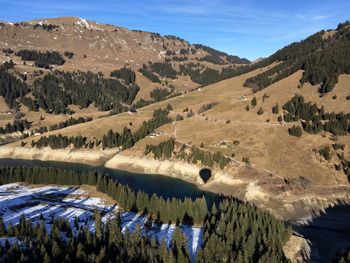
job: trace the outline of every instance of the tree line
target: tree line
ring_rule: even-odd
[[[57,124],[51,125],[49,128],[50,132],[51,131],[64,128],[69,126],[76,125],[78,124],[92,121],[94,119],[91,117],[80,117],[76,118],[70,117],[70,118],[62,122],[60,122]]]
[[[141,99],[134,103],[133,102],[133,107],[136,109],[144,107],[153,103],[155,102],[152,100],[146,100],[142,98]]]
[[[252,88],[256,91],[265,88],[278,81],[289,76],[299,70],[303,70],[303,75],[300,81],[301,84],[308,82],[313,85],[320,84],[320,93],[329,93],[338,81],[339,74],[350,74],[350,31],[346,23],[339,24],[334,36],[328,38],[324,38],[325,30],[318,32],[302,41],[293,43],[281,49],[267,59],[270,64],[275,61],[283,62],[264,72],[246,80],[245,86]]]
[[[170,138],[170,139],[162,142],[157,145],[148,144],[145,148],[145,155],[152,153],[155,159],[170,159],[173,155],[177,158],[188,162],[189,163],[197,163],[199,160],[203,166],[212,167],[216,164],[220,169],[224,169],[225,166],[229,164],[231,160],[223,155],[222,152],[215,152],[213,155],[210,151],[205,151],[195,146],[192,146],[190,154],[187,154],[185,151],[186,146],[184,144],[181,148],[179,152],[175,152],[175,138]]]
[[[322,132],[329,132],[337,136],[341,135],[345,135],[350,133],[350,113],[342,113],[344,112],[336,113],[333,112],[329,113],[325,112],[324,107],[318,107],[316,103],[306,102],[303,96],[296,95],[288,101],[283,105],[283,109],[285,112],[283,117],[284,121],[289,122],[301,121],[302,126],[305,132],[310,133],[316,134]]]
[[[136,75],[134,71],[133,70],[129,68],[124,67],[120,69],[112,71],[110,74],[111,77],[115,77],[119,79],[122,79],[126,85],[135,84],[136,79]]]
[[[94,119],[91,117],[80,117],[76,118],[70,117],[70,118],[64,121],[57,123],[59,124],[54,124],[48,127],[44,126],[42,126],[38,128],[33,130],[32,133],[36,132],[45,133],[43,132],[53,131],[58,129],[62,129],[70,126],[92,121]]]
[[[153,73],[146,68],[148,67],[144,64],[143,63],[143,67],[138,70],[140,73],[151,81],[155,83],[161,83],[161,82],[158,76]]]
[[[55,71],[54,73],[50,73],[41,78],[34,81],[32,89],[32,92],[35,99],[27,98],[23,103],[33,109],[43,108],[46,112],[57,114],[69,112],[68,106],[72,104],[78,105],[82,108],[87,108],[92,104],[102,111],[113,110],[118,113],[127,109],[121,103],[130,104],[133,102],[140,88],[135,84],[126,86],[116,79],[104,78],[102,74],[95,74],[91,72],[69,72]]]
[[[146,145],[144,154],[147,155],[151,153],[153,154],[155,159],[170,159],[173,153],[175,146],[175,140],[174,138],[170,138],[170,139],[160,143],[157,145],[152,145],[150,144]]]
[[[224,67],[221,71],[210,68],[201,67],[199,63],[196,64],[191,62],[183,65],[179,65],[180,70],[179,74],[182,74],[190,77],[192,81],[201,85],[204,86],[221,81],[226,79],[235,77],[249,72],[255,69],[263,67],[269,65],[267,60],[263,60],[257,63],[246,65],[236,65]]]
[[[208,52],[210,58],[209,60],[215,60],[213,61],[216,62],[220,62],[218,63],[213,63],[216,64],[228,64],[224,62],[221,57],[225,58],[226,59],[228,63],[237,64],[248,64],[252,63],[247,59],[245,58],[241,58],[237,56],[232,55],[228,55],[227,53],[220,51],[217,50],[201,44],[196,44],[194,45],[196,49],[202,49]],[[209,61],[205,59],[204,59],[202,60],[207,61]]]
[[[109,176],[93,172],[80,172],[46,167],[0,167],[0,183],[23,182],[34,184],[51,184],[76,185],[85,184],[96,186],[98,191],[108,194],[126,210],[142,211],[150,215],[149,219],[159,223],[177,222],[198,224],[204,227],[203,242],[194,260],[200,262],[288,262],[283,252],[283,246],[291,234],[291,229],[267,212],[263,211],[248,203],[241,203],[229,198],[220,198],[209,208],[204,198],[179,200],[175,198],[165,200],[155,195],[149,196],[141,192],[135,193],[127,186],[122,185],[112,180]],[[96,210],[94,214],[95,226],[95,231],[91,233],[86,227],[79,228],[77,235],[72,235],[72,231],[68,223],[63,220],[54,220],[51,233],[47,233],[43,224],[32,225],[29,220],[22,217],[18,225],[7,228],[0,222],[0,236],[18,236],[26,245],[18,246],[18,242],[11,246],[8,243],[0,249],[1,258],[7,263],[19,258],[24,262],[36,259],[36,261],[51,260],[87,262],[93,258],[98,262],[118,261],[127,262],[190,262],[187,239],[177,227],[169,247],[163,241],[159,243],[144,236],[139,226],[132,234],[127,230],[122,235],[121,230],[121,221],[119,217],[102,224],[100,215]]]
[[[34,29],[39,28],[40,28],[49,32],[50,32],[60,27],[58,25],[50,24],[34,24],[33,27]]]
[[[174,79],[177,78],[177,74],[176,70],[173,69],[171,64],[166,62],[156,62],[154,63],[150,63],[149,66],[151,71],[156,73],[163,77]]]
[[[168,117],[169,110],[165,109],[157,109],[153,112],[153,116],[149,121],[144,121],[139,129],[133,134],[129,128],[124,127],[123,132],[120,134],[111,130],[105,135],[103,136],[102,141],[102,148],[110,148],[122,146],[123,149],[127,149],[133,147],[136,142],[144,138],[156,129],[165,124],[172,122],[172,119]]]
[[[225,155],[220,152],[215,152],[213,155],[211,152],[203,150],[195,146],[191,146],[191,151],[188,155],[185,151],[185,145],[183,145],[180,150],[176,155],[176,157],[189,163],[193,163],[196,164],[199,160],[203,166],[212,167],[216,164],[220,169],[224,169],[226,165],[227,165],[231,162],[230,158],[225,157]]]
[[[173,90],[164,89],[156,88],[150,92],[150,96],[153,100],[154,98],[154,102],[157,102],[165,100],[168,96],[172,94]]]
[[[96,210],[93,216],[96,230],[93,233],[87,226],[83,226],[77,229],[77,235],[73,235],[71,226],[67,220],[59,219],[53,219],[51,232],[46,231],[44,220],[37,224],[33,224],[30,220],[22,216],[18,225],[7,227],[3,227],[4,234],[0,234],[1,238],[14,237],[18,240],[12,244],[7,242],[3,245],[0,245],[0,258],[1,262],[89,262],[150,262],[190,262],[185,235],[176,227],[173,236],[173,240],[169,249],[163,240],[161,244],[143,235],[139,225],[132,234],[127,229],[123,234],[121,226],[121,221],[119,216],[115,219],[108,219],[105,224],[101,224],[101,216]]]
[[[71,137],[59,135],[49,135],[48,137],[44,136],[40,137],[40,139],[36,141],[32,140],[31,145],[32,147],[41,148],[45,147],[49,147],[53,149],[62,149],[67,147],[71,145],[71,144],[76,148],[74,149],[79,149],[83,147],[86,147],[86,144],[87,138],[80,135],[78,136],[71,136]]]
[[[29,89],[27,85],[19,79],[13,75],[8,72],[2,65],[0,68],[0,96],[4,97],[4,99],[7,105],[11,108],[17,108],[18,104],[17,99],[23,98],[29,91]]]
[[[35,61],[37,66],[38,65],[49,65],[53,64],[58,65],[62,65],[66,62],[62,56],[59,52],[55,51],[50,51],[42,52],[34,50],[20,50],[15,53],[15,55],[20,57],[24,61]]]
[[[56,135],[42,136],[38,141],[32,140],[31,146],[38,148],[49,147],[53,149],[63,149],[71,145],[73,145],[75,149],[88,148],[93,149],[91,148],[96,147],[102,144],[102,149],[109,148],[119,147],[121,146],[123,150],[128,149],[133,147],[135,143],[147,136],[157,128],[165,124],[172,122],[172,119],[168,117],[169,110],[165,109],[158,109],[154,111],[153,116],[150,120],[144,121],[139,129],[133,133],[129,128],[125,127],[124,128],[121,134],[117,132],[113,132],[113,130],[109,130],[102,138],[102,140],[88,141],[87,138],[80,135],[78,136],[64,136],[60,134]],[[58,125],[62,126],[74,123],[82,123],[79,121],[88,121],[89,119],[80,118],[78,119],[72,119],[72,118]],[[46,132],[48,130],[45,126],[46,130],[42,130]]]
[[[207,111],[211,109],[219,103],[216,102],[212,102],[201,106],[198,111],[198,114],[200,114]]]
[[[193,200],[190,198],[185,198],[182,200],[175,198],[169,199],[165,199],[154,194],[151,196],[142,191],[135,192],[126,185],[123,185],[112,179],[108,174],[104,174],[92,171],[87,172],[70,170],[50,167],[28,167],[0,166],[0,184],[6,184],[14,182],[23,182],[31,184],[46,184],[69,185],[80,185],[84,184],[88,185],[95,186],[97,190],[108,195],[120,205],[125,211],[144,212],[151,215],[157,222],[164,223],[172,222],[174,223],[178,222],[190,224],[202,225],[208,211],[208,205],[204,196]],[[218,196],[218,201],[222,198]]]
[[[9,133],[18,132],[16,131],[22,132],[29,129],[31,126],[31,122],[30,122],[26,119],[22,119],[24,120],[15,120],[13,124],[9,123],[7,123],[5,127],[0,127],[0,134],[5,134]]]

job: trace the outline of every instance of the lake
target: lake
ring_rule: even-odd
[[[186,182],[182,180],[162,175],[154,174],[147,174],[135,173],[107,168],[103,166],[92,166],[81,164],[70,163],[50,161],[26,160],[11,159],[0,159],[0,165],[17,166],[23,166],[32,167],[36,166],[51,167],[81,171],[92,171],[90,170],[107,173],[113,178],[122,184],[127,185],[135,191],[143,191],[151,195],[154,193],[165,198],[170,198],[174,197],[182,199],[186,197],[196,198],[205,195],[208,200],[213,198],[215,194],[205,191],[200,190],[196,185]]]

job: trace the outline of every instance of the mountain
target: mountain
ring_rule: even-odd
[[[318,32],[302,41],[286,46],[270,56],[253,63],[201,45],[192,45],[178,38],[131,30],[74,18],[58,18],[15,24],[2,23],[2,28],[7,40],[7,49],[3,45],[3,60],[13,60],[15,64],[5,63],[2,70],[3,92],[3,110],[10,103],[16,110],[12,113],[3,113],[3,133],[8,141],[10,132],[30,130],[30,137],[16,141],[8,147],[40,148],[48,146],[53,149],[68,148],[90,149],[91,152],[108,153],[115,148],[130,159],[119,160],[120,155],[115,155],[110,161],[113,168],[152,169],[137,158],[164,159],[209,167],[217,174],[214,181],[206,186],[207,190],[234,195],[271,209],[284,218],[290,218],[298,211],[296,193],[307,198],[316,198],[322,204],[338,198],[343,199],[344,189],[348,189],[350,135],[349,92],[349,22],[339,24],[337,29]],[[48,45],[59,54],[27,53],[20,50],[39,50],[43,52]],[[183,94],[179,93],[185,80],[195,89]],[[173,174],[168,170],[154,169],[152,173]],[[242,192],[226,186],[242,184]],[[23,115],[20,120],[6,124],[17,115]],[[197,179],[181,176],[186,180],[197,184]],[[115,53],[119,46],[127,53]],[[48,69],[37,69],[42,64],[49,65]],[[34,56],[35,64],[24,58]],[[31,32],[26,40],[21,40],[25,33]],[[289,211],[285,209],[286,204],[293,206]],[[12,87],[11,93],[6,87]],[[27,77],[22,76],[26,70]]]
[[[336,30],[321,31],[300,42],[290,44],[277,52],[259,64],[269,64],[273,62],[280,61],[281,63],[265,72],[247,80],[245,85],[257,89],[262,89],[274,83],[291,75],[299,70],[304,70],[303,75],[300,81],[301,85],[307,82],[313,85],[320,84],[320,93],[322,94],[330,92],[338,81],[339,74],[350,74],[350,24],[347,20],[347,22],[339,24]]]
[[[110,25],[106,25],[80,18],[69,17],[15,23],[5,22],[0,23],[0,29],[2,36],[0,43],[0,60],[9,67],[10,75],[6,72],[2,72],[2,80],[4,87],[0,93],[5,99],[2,107],[4,112],[17,107],[19,99],[22,103],[21,112],[25,114],[32,114],[35,121],[42,123],[41,115],[33,113],[42,110],[48,113],[85,113],[84,109],[89,108],[89,114],[101,115],[100,111],[110,111],[117,113],[127,110],[131,107],[139,107],[198,88],[199,86],[214,82],[222,78],[221,70],[229,71],[250,62],[244,59],[221,52],[203,45],[193,45],[184,40],[174,36],[162,36],[158,34],[128,29]],[[90,78],[89,93],[84,93],[87,78]],[[16,86],[15,91],[7,91],[6,85]],[[119,87],[118,91],[110,91],[111,85]],[[23,80],[22,85],[16,78]],[[71,88],[72,85],[76,87],[73,92]],[[8,124],[6,120],[0,123]],[[101,95],[96,97],[96,92]],[[133,79],[130,83],[129,78]]]
[[[1,22],[1,27],[0,108],[0,141],[0,159],[16,159],[18,167],[0,167],[0,184],[23,182],[33,184],[47,183],[84,185],[98,191],[128,212],[122,215],[121,221],[126,220],[130,211],[146,213],[139,220],[152,226],[167,222],[203,226],[204,233],[192,236],[192,240],[203,236],[202,249],[197,255],[197,260],[211,262],[223,257],[243,262],[245,258],[277,262],[286,262],[286,246],[295,257],[295,243],[307,242],[300,237],[291,236],[291,230],[267,213],[253,206],[250,202],[284,220],[297,224],[304,222],[328,206],[348,201],[350,174],[350,71],[350,22],[341,23],[335,30],[323,30],[303,40],[284,47],[268,57],[253,62],[198,44],[191,44],[177,37],[139,31],[101,24],[83,19],[70,17],[17,23]],[[140,181],[134,179],[140,176],[142,184],[155,183],[157,190],[185,192],[195,184],[195,192],[202,195],[204,191],[213,192],[205,197],[181,200],[174,198],[166,200],[156,194],[152,196],[114,180],[106,175],[94,172],[91,166],[87,172],[66,170],[67,163],[98,166],[104,170],[113,169],[136,173],[123,175],[135,184]],[[174,253],[181,262],[190,261],[185,239],[180,233],[174,234],[174,244],[169,251],[169,261]],[[59,168],[19,167],[21,160],[56,161]],[[31,237],[31,226],[21,217],[20,226],[9,229]],[[106,240],[109,225],[92,235],[105,247],[112,239]],[[115,256],[114,245],[109,249],[77,253],[77,259],[83,254]],[[212,193],[231,196],[248,202],[236,202],[229,197],[213,207]],[[310,228],[332,231],[323,215],[316,221]],[[324,261],[331,258],[344,244],[329,245],[322,241],[328,254]],[[165,257],[156,253],[167,249],[150,250],[154,245],[145,241],[143,250],[150,254],[145,257]],[[140,240],[136,230],[131,236],[132,241],[118,245],[128,251],[135,240]],[[156,178],[158,174],[181,180],[170,180],[160,186]],[[67,247],[62,243],[59,247],[70,254],[75,254],[75,247]],[[7,233],[4,223],[0,220],[1,234]],[[101,219],[96,210],[93,217],[100,224]],[[10,188],[4,187],[4,191],[11,192],[15,184],[11,184]],[[8,254],[15,258],[17,253],[15,248]],[[39,242],[33,245],[39,250],[43,245]],[[136,223],[140,214],[134,214]],[[50,218],[46,223],[55,225]]]
[[[250,63],[248,60],[233,56],[202,45],[193,45],[186,41],[174,36],[163,36],[159,34],[127,29],[115,26],[102,24],[84,19],[72,17],[62,17],[64,18],[45,19],[25,22],[13,23],[4,22],[0,24],[0,28],[2,36],[0,46],[4,51],[0,58],[3,61],[13,60],[19,73],[25,72],[29,79],[35,78],[34,73],[37,67],[32,67],[33,63],[29,61],[23,66],[23,58],[16,56],[16,52],[23,50],[33,50],[41,52],[56,51],[64,58],[65,62],[58,65],[38,65],[44,67],[66,71],[84,71],[101,72],[107,76],[113,71],[126,66],[132,68],[138,77],[137,81],[141,89],[142,98],[149,98],[150,92],[156,87],[161,88],[156,77],[156,84],[149,79],[150,73],[145,72],[141,74],[138,70],[145,68],[152,71],[165,82],[166,80],[175,86],[175,90],[181,92],[193,89],[204,83],[197,80],[193,81],[179,70],[179,65],[190,64],[199,71],[206,69],[216,70],[237,64],[245,64]],[[154,63],[153,68],[149,63]],[[15,53],[6,52],[6,50],[11,51]]]

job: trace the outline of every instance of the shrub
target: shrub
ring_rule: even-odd
[[[259,110],[257,112],[258,115],[262,115],[264,112],[262,108],[259,108]]]
[[[294,124],[294,126],[288,129],[289,134],[293,136],[300,137],[302,136],[302,128],[299,126],[295,126]]]

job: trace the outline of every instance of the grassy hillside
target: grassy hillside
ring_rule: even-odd
[[[144,120],[150,119],[153,110],[166,107],[169,103],[173,109],[170,115],[175,119],[177,114],[184,116],[184,120],[165,125],[157,129],[162,135],[153,139],[149,137],[143,139],[124,153],[131,155],[143,155],[146,144],[157,144],[174,136],[177,142],[189,145],[198,145],[204,144],[204,149],[214,152],[221,151],[228,156],[235,155],[234,159],[240,161],[244,158],[249,158],[253,166],[260,169],[265,169],[278,176],[297,179],[303,177],[318,185],[333,185],[347,183],[347,179],[342,172],[334,170],[333,165],[336,161],[336,156],[328,163],[312,150],[321,148],[326,145],[330,145],[335,142],[331,135],[315,135],[305,134],[300,138],[289,136],[288,130],[293,124],[277,121],[279,114],[272,114],[272,107],[277,103],[282,113],[282,105],[296,94],[303,95],[307,100],[314,101],[319,105],[324,105],[326,110],[346,111],[348,102],[343,97],[342,87],[350,81],[349,76],[342,75],[339,82],[331,94],[320,98],[316,87],[311,86],[305,86],[301,89],[298,88],[298,81],[302,74],[301,70],[261,91],[254,93],[249,89],[243,87],[244,80],[262,71],[258,69],[250,73],[214,84],[193,92],[142,108],[135,114],[125,113],[114,116],[100,118],[91,122],[80,124],[45,134],[47,136],[51,134],[60,134],[68,136],[81,136],[101,138],[110,129],[121,132],[125,126],[134,131],[138,129]],[[341,136],[336,141],[350,147],[350,136]],[[200,114],[198,112],[200,108],[213,102],[218,103],[213,108]],[[254,96],[257,100],[257,106],[246,112],[246,106],[250,106]],[[231,147],[220,145],[219,144],[226,141],[232,145],[234,141],[239,141],[239,145]],[[195,114],[189,118],[185,115],[189,112],[183,112],[186,107]],[[334,92],[338,96],[336,100],[330,99]],[[261,108],[264,113],[258,116],[257,112]],[[348,150],[344,153],[349,156]],[[264,102],[264,97],[268,97]]]
[[[99,112],[96,108],[101,107],[95,102],[91,102],[88,108],[67,105],[76,112],[71,116],[91,115],[95,120],[44,133],[39,136],[31,136],[12,145],[36,146],[34,142],[45,136],[56,135],[82,137],[87,142],[95,142],[81,146],[101,151],[104,144],[98,144],[110,130],[126,135],[135,134],[145,127],[144,122],[150,120],[154,111],[160,108],[170,108],[169,115],[174,121],[156,127],[158,134],[149,136],[152,131],[148,131],[137,139],[130,137],[133,141],[125,147],[124,143],[110,143],[111,146],[123,145],[123,154],[131,156],[144,156],[146,145],[156,145],[173,137],[176,143],[172,158],[177,159],[181,154],[191,154],[194,150],[193,146],[205,153],[213,154],[221,152],[232,161],[223,169],[232,175],[240,176],[241,166],[245,167],[244,174],[250,174],[254,180],[266,183],[266,174],[270,174],[271,178],[284,182],[280,188],[312,185],[318,188],[349,185],[347,176],[350,154],[350,136],[346,132],[341,136],[323,130],[314,135],[300,129],[300,137],[290,135],[291,128],[302,125],[305,120],[286,122],[284,118],[287,113],[283,108],[295,95],[302,96],[305,102],[316,103],[315,108],[322,108],[324,113],[341,112],[348,115],[350,90],[348,89],[350,77],[340,70],[329,76],[336,77],[338,81],[334,85],[327,93],[319,94],[325,83],[316,81],[304,82],[308,70],[304,67],[307,60],[317,56],[324,58],[337,58],[340,45],[348,45],[348,26],[346,22],[339,26],[337,30],[320,32],[299,43],[295,43],[280,50],[268,58],[248,66],[228,67],[217,74],[202,64],[196,65],[189,63],[182,68],[180,64],[154,63],[143,66],[141,72],[130,69],[135,72],[136,85],[171,90],[170,80],[182,72],[181,78],[187,78],[188,84],[194,79],[215,81],[226,79],[182,94],[163,96],[164,100],[139,108],[136,113],[126,112],[110,116],[108,112]],[[41,110],[37,113],[30,112],[22,104],[21,110],[35,127],[56,123],[68,118],[68,115],[54,115]],[[125,76],[120,72],[111,77],[104,75],[104,81],[119,81],[126,90],[131,89],[134,79],[133,73]],[[140,88],[135,100],[127,106],[128,97],[120,94],[121,104],[127,108],[134,104],[137,99],[150,100],[153,95]],[[35,90],[36,85],[26,84],[34,89],[25,97],[41,94],[46,95],[45,91]],[[212,55],[225,56],[206,47],[196,45]],[[340,69],[347,63],[345,59],[338,65]],[[253,83],[253,89],[246,87],[248,83]],[[350,124],[345,119],[345,131]],[[341,150],[332,145],[344,145]],[[269,80],[262,86],[257,82]],[[229,189],[225,192],[234,193],[235,189]],[[163,82],[161,74],[169,83]],[[327,147],[331,150],[325,155]],[[157,96],[164,94],[160,91]],[[204,63],[211,63],[200,59]]]

